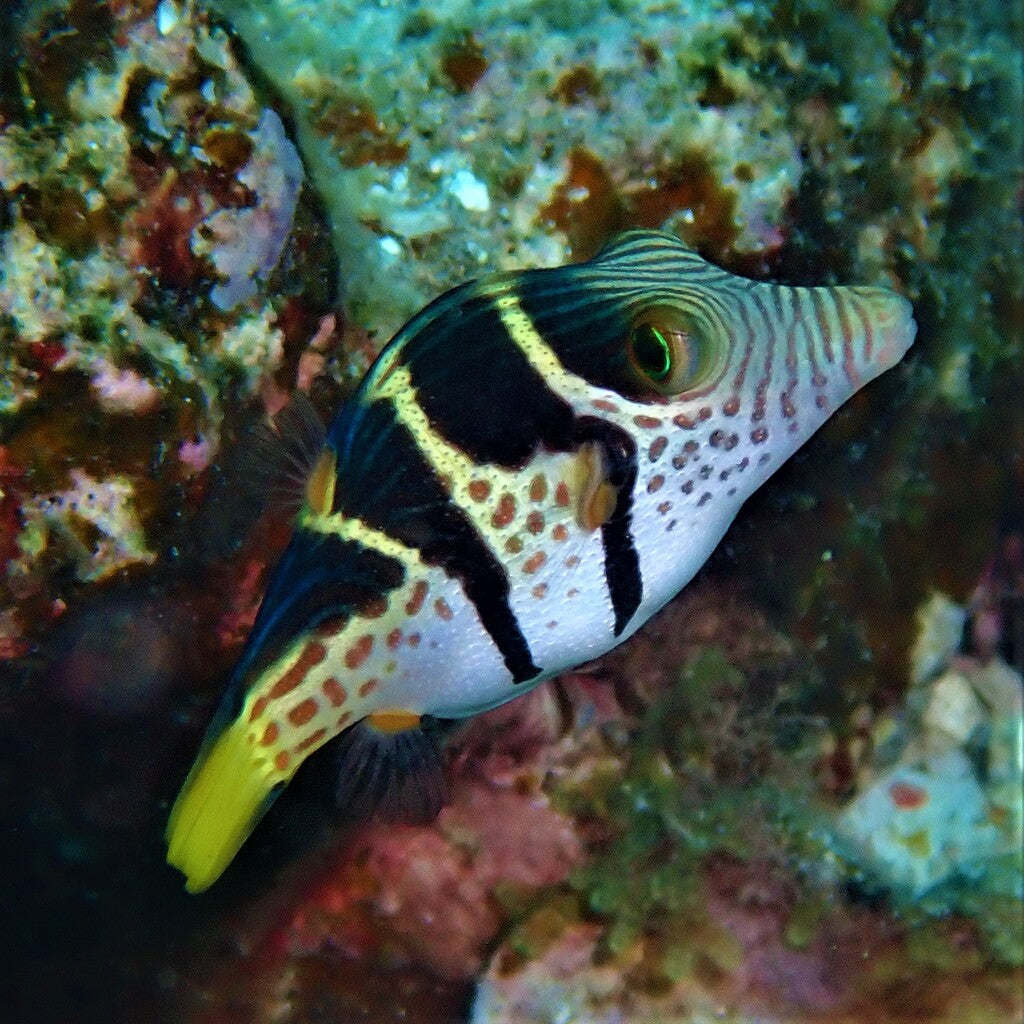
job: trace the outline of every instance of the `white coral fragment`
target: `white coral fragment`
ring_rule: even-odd
[[[448,189],[454,197],[467,211],[478,212],[486,212],[490,207],[490,198],[486,184],[474,176],[472,172],[466,169],[460,169],[453,175]]]
[[[866,862],[881,872],[889,883],[906,887],[913,896],[920,896],[943,881],[990,857],[999,844],[999,833],[989,819],[989,808],[985,793],[975,777],[969,760],[961,750],[954,749],[915,765],[901,765],[883,775],[849,805],[838,821],[839,830],[856,844]]]
[[[157,556],[148,548],[135,505],[133,484],[123,476],[115,476],[105,480],[97,480],[80,468],[71,471],[72,486],[66,490],[40,496],[21,506],[25,525],[18,539],[24,560],[32,561],[53,545],[62,546],[76,563],[76,576],[83,581],[96,581],[133,564],[152,564]]]
[[[945,594],[936,591],[916,612],[918,632],[910,653],[911,679],[915,686],[928,680],[944,667],[959,647],[966,619],[966,611]]]

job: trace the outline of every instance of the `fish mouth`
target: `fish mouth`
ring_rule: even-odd
[[[899,362],[913,344],[917,334],[917,324],[913,314],[913,308],[908,299],[887,289],[865,287],[852,289],[866,307],[866,321],[870,328],[866,333],[863,352],[859,368],[865,380],[869,380],[891,368]]]

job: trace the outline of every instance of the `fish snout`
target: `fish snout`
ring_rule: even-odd
[[[867,381],[891,368],[899,362],[915,340],[917,328],[911,303],[904,297],[888,289],[872,287],[858,287],[851,290],[860,303],[863,319],[863,328],[854,357],[863,380]]]

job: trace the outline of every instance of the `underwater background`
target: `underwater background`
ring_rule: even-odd
[[[595,1022],[1005,1023],[1024,1020],[1022,671],[1024,667],[1024,87],[1021,4],[984,0],[751,0],[505,0],[501,3],[327,0],[24,0],[0,6],[0,1021],[18,1022]],[[399,325],[440,292],[484,272],[586,260],[621,229],[662,227],[731,272],[788,284],[885,284],[910,298],[920,330],[907,359],[855,397],[750,500],[705,568],[674,602],[620,649],[466,725],[447,744],[452,801],[433,825],[338,824],[314,773],[301,773],[216,887],[196,898],[164,862],[165,820],[288,535],[288,521],[254,500],[245,455],[252,426],[300,391],[331,416]]]

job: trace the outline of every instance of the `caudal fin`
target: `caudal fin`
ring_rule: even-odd
[[[244,720],[239,717],[214,740],[204,747],[183,786],[172,809],[165,834],[168,845],[167,863],[185,873],[187,892],[196,893],[205,890],[220,876],[268,808],[280,786],[280,776],[273,773],[255,755]]]

